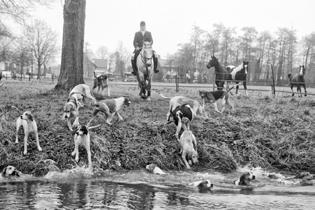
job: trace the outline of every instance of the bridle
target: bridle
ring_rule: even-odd
[[[153,58],[153,52],[151,56],[152,57],[147,58],[149,57],[144,56],[144,51],[147,50],[143,47],[141,50],[140,54],[141,58],[141,60],[143,63],[143,65],[144,63],[147,69],[148,67],[147,62],[148,60],[152,60]]]

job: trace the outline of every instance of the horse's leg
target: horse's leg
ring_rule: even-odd
[[[291,83],[291,86],[292,98],[294,95],[293,85]]]
[[[148,92],[148,97],[152,96],[151,95],[151,77],[149,81]]]
[[[298,98],[299,97],[301,97],[301,88],[299,84],[297,87]]]
[[[217,85],[217,90],[221,90],[220,89],[221,82],[219,81],[215,81],[216,87]]]
[[[236,82],[236,95],[238,95],[239,86],[239,82]]]
[[[245,95],[248,96],[247,89],[247,85],[246,81],[243,81],[244,91],[245,89]]]
[[[305,93],[305,96],[307,96],[307,94],[306,85],[304,83],[303,85]]]

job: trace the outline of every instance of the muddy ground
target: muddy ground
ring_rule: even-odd
[[[224,172],[234,171],[238,166],[248,164],[265,168],[287,171],[308,171],[315,174],[315,99],[310,96],[302,99],[284,95],[274,99],[265,94],[250,93],[250,97],[242,96],[231,96],[232,101],[235,105],[235,112],[227,111],[222,115],[214,112],[213,108],[208,108],[212,117],[205,120],[197,119],[192,124],[192,129],[198,141],[199,164],[191,169],[197,171],[211,169]],[[5,85],[0,89],[0,165],[13,165],[23,172],[38,175],[43,175],[48,172],[50,160],[55,161],[57,166],[62,170],[72,168],[77,165],[83,165],[87,164],[86,152],[81,148],[80,160],[77,164],[71,155],[74,145],[72,135],[61,118],[64,104],[69,93],[52,91],[53,85],[46,81],[31,82],[7,81]],[[92,125],[101,123],[101,127],[94,129],[91,133],[92,141],[91,145],[93,166],[95,171],[99,171],[107,169],[122,170],[128,170],[144,168],[148,163],[155,163],[165,170],[183,170],[184,166],[178,154],[179,150],[178,143],[174,136],[175,126],[171,124],[165,125],[168,106],[168,100],[163,99],[154,93],[150,102],[139,99],[137,88],[120,85],[112,88],[112,96],[128,95],[133,103],[120,114],[126,119],[120,122],[116,121],[113,125],[107,125],[101,113]],[[29,141],[28,154],[23,156],[23,130],[19,132],[20,143],[15,145],[15,120],[22,112],[27,110],[32,111],[38,124],[39,137],[43,152],[37,151],[34,135]],[[91,104],[88,100],[86,105],[81,111],[80,122],[84,124],[90,119],[92,111]],[[179,94],[185,95],[198,99],[198,89],[181,89]],[[169,96],[176,95],[174,88],[154,88]],[[17,107],[20,111],[16,110],[13,106]]]

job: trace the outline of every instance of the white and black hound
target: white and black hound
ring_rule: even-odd
[[[211,192],[212,189],[214,185],[213,184],[210,180],[206,180],[202,181],[197,181],[191,184],[193,186],[197,188],[200,193],[204,193]]]
[[[229,97],[229,91],[234,88],[234,86],[227,91],[222,90],[212,91],[199,91],[199,94],[203,101],[203,107],[205,107],[205,104],[208,103],[213,104],[216,112],[223,113],[224,109],[225,111],[225,106],[228,105],[233,111],[234,109],[234,107],[232,103],[230,102]],[[219,102],[220,103],[222,107],[221,111],[218,110],[218,108],[217,103]]]
[[[169,109],[167,115],[167,121],[170,121],[170,117],[172,116],[172,112],[179,106],[186,104],[188,104],[191,108],[193,115],[193,117],[206,117],[206,114],[203,106],[201,106],[199,102],[190,98],[183,96],[167,97],[162,94],[160,94],[161,97],[166,99],[170,99],[169,105]]]
[[[117,115],[120,121],[121,120],[122,122],[123,118],[119,113],[120,110],[125,106],[129,106],[131,103],[130,99],[127,97],[118,97],[120,98],[102,100],[96,102],[95,107],[93,112],[93,116],[96,116],[98,112],[102,112],[105,114],[106,118],[106,122],[109,124],[111,124],[114,116]]]
[[[193,111],[189,104],[184,104],[179,106],[177,106],[174,110],[171,106],[171,110],[173,110],[171,113],[171,115],[173,119],[176,126],[176,131],[175,135],[178,141],[179,139],[179,134],[182,128],[182,120],[184,117],[188,119],[190,121],[192,121],[194,117]],[[172,121],[168,121],[169,124]]]
[[[18,143],[18,132],[21,126],[23,127],[24,133],[24,150],[23,154],[26,155],[27,153],[28,138],[30,133],[34,133],[35,135],[37,147],[39,151],[42,151],[42,149],[39,143],[38,131],[37,124],[33,116],[30,111],[27,111],[17,118],[16,123],[16,139],[15,143]]]
[[[253,173],[248,172],[247,173],[243,173],[238,180],[235,180],[234,183],[235,185],[246,186],[250,186],[250,182],[253,180],[255,180],[255,175],[251,174]]]
[[[79,146],[82,145],[86,149],[88,158],[88,167],[91,168],[92,168],[91,152],[90,145],[90,135],[89,130],[99,127],[100,125],[89,127],[89,122],[86,126],[84,125],[78,125],[76,129],[73,134],[74,134],[74,143],[75,147],[73,152],[70,154],[75,157],[76,162],[80,161],[79,160]]]
[[[190,121],[188,118],[184,117],[182,119],[180,118],[177,120],[181,121],[184,129],[183,133],[182,133],[180,138],[179,141],[181,148],[181,156],[184,163],[187,169],[190,169],[190,165],[189,163],[191,159],[192,164],[197,164],[198,162],[197,143],[196,139],[194,135],[190,129],[190,124],[189,126]]]
[[[19,177],[23,174],[21,172],[17,170],[14,166],[9,165],[5,167],[2,171],[1,176],[5,178],[18,177]]]
[[[65,104],[63,110],[63,114],[62,118],[67,121],[67,125],[70,131],[73,131],[73,126],[78,126],[79,124],[79,110],[80,106],[77,101],[76,98],[72,97],[70,97]],[[73,120],[73,123],[70,122]]]
[[[96,99],[92,96],[90,87],[88,85],[84,84],[79,84],[72,89],[69,94],[69,98],[75,98],[77,100],[77,104],[81,107],[83,107],[84,106],[83,101],[86,98],[88,98],[92,100],[94,104],[96,101]]]
[[[103,100],[110,96],[110,88],[108,84],[108,76],[104,74],[99,75],[97,76],[94,71],[94,82],[93,86],[92,91],[93,96],[98,100]],[[107,87],[107,94],[106,96],[105,90]]]

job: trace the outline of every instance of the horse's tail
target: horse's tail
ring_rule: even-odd
[[[291,81],[292,79],[292,74],[290,72],[288,75],[289,80]]]

